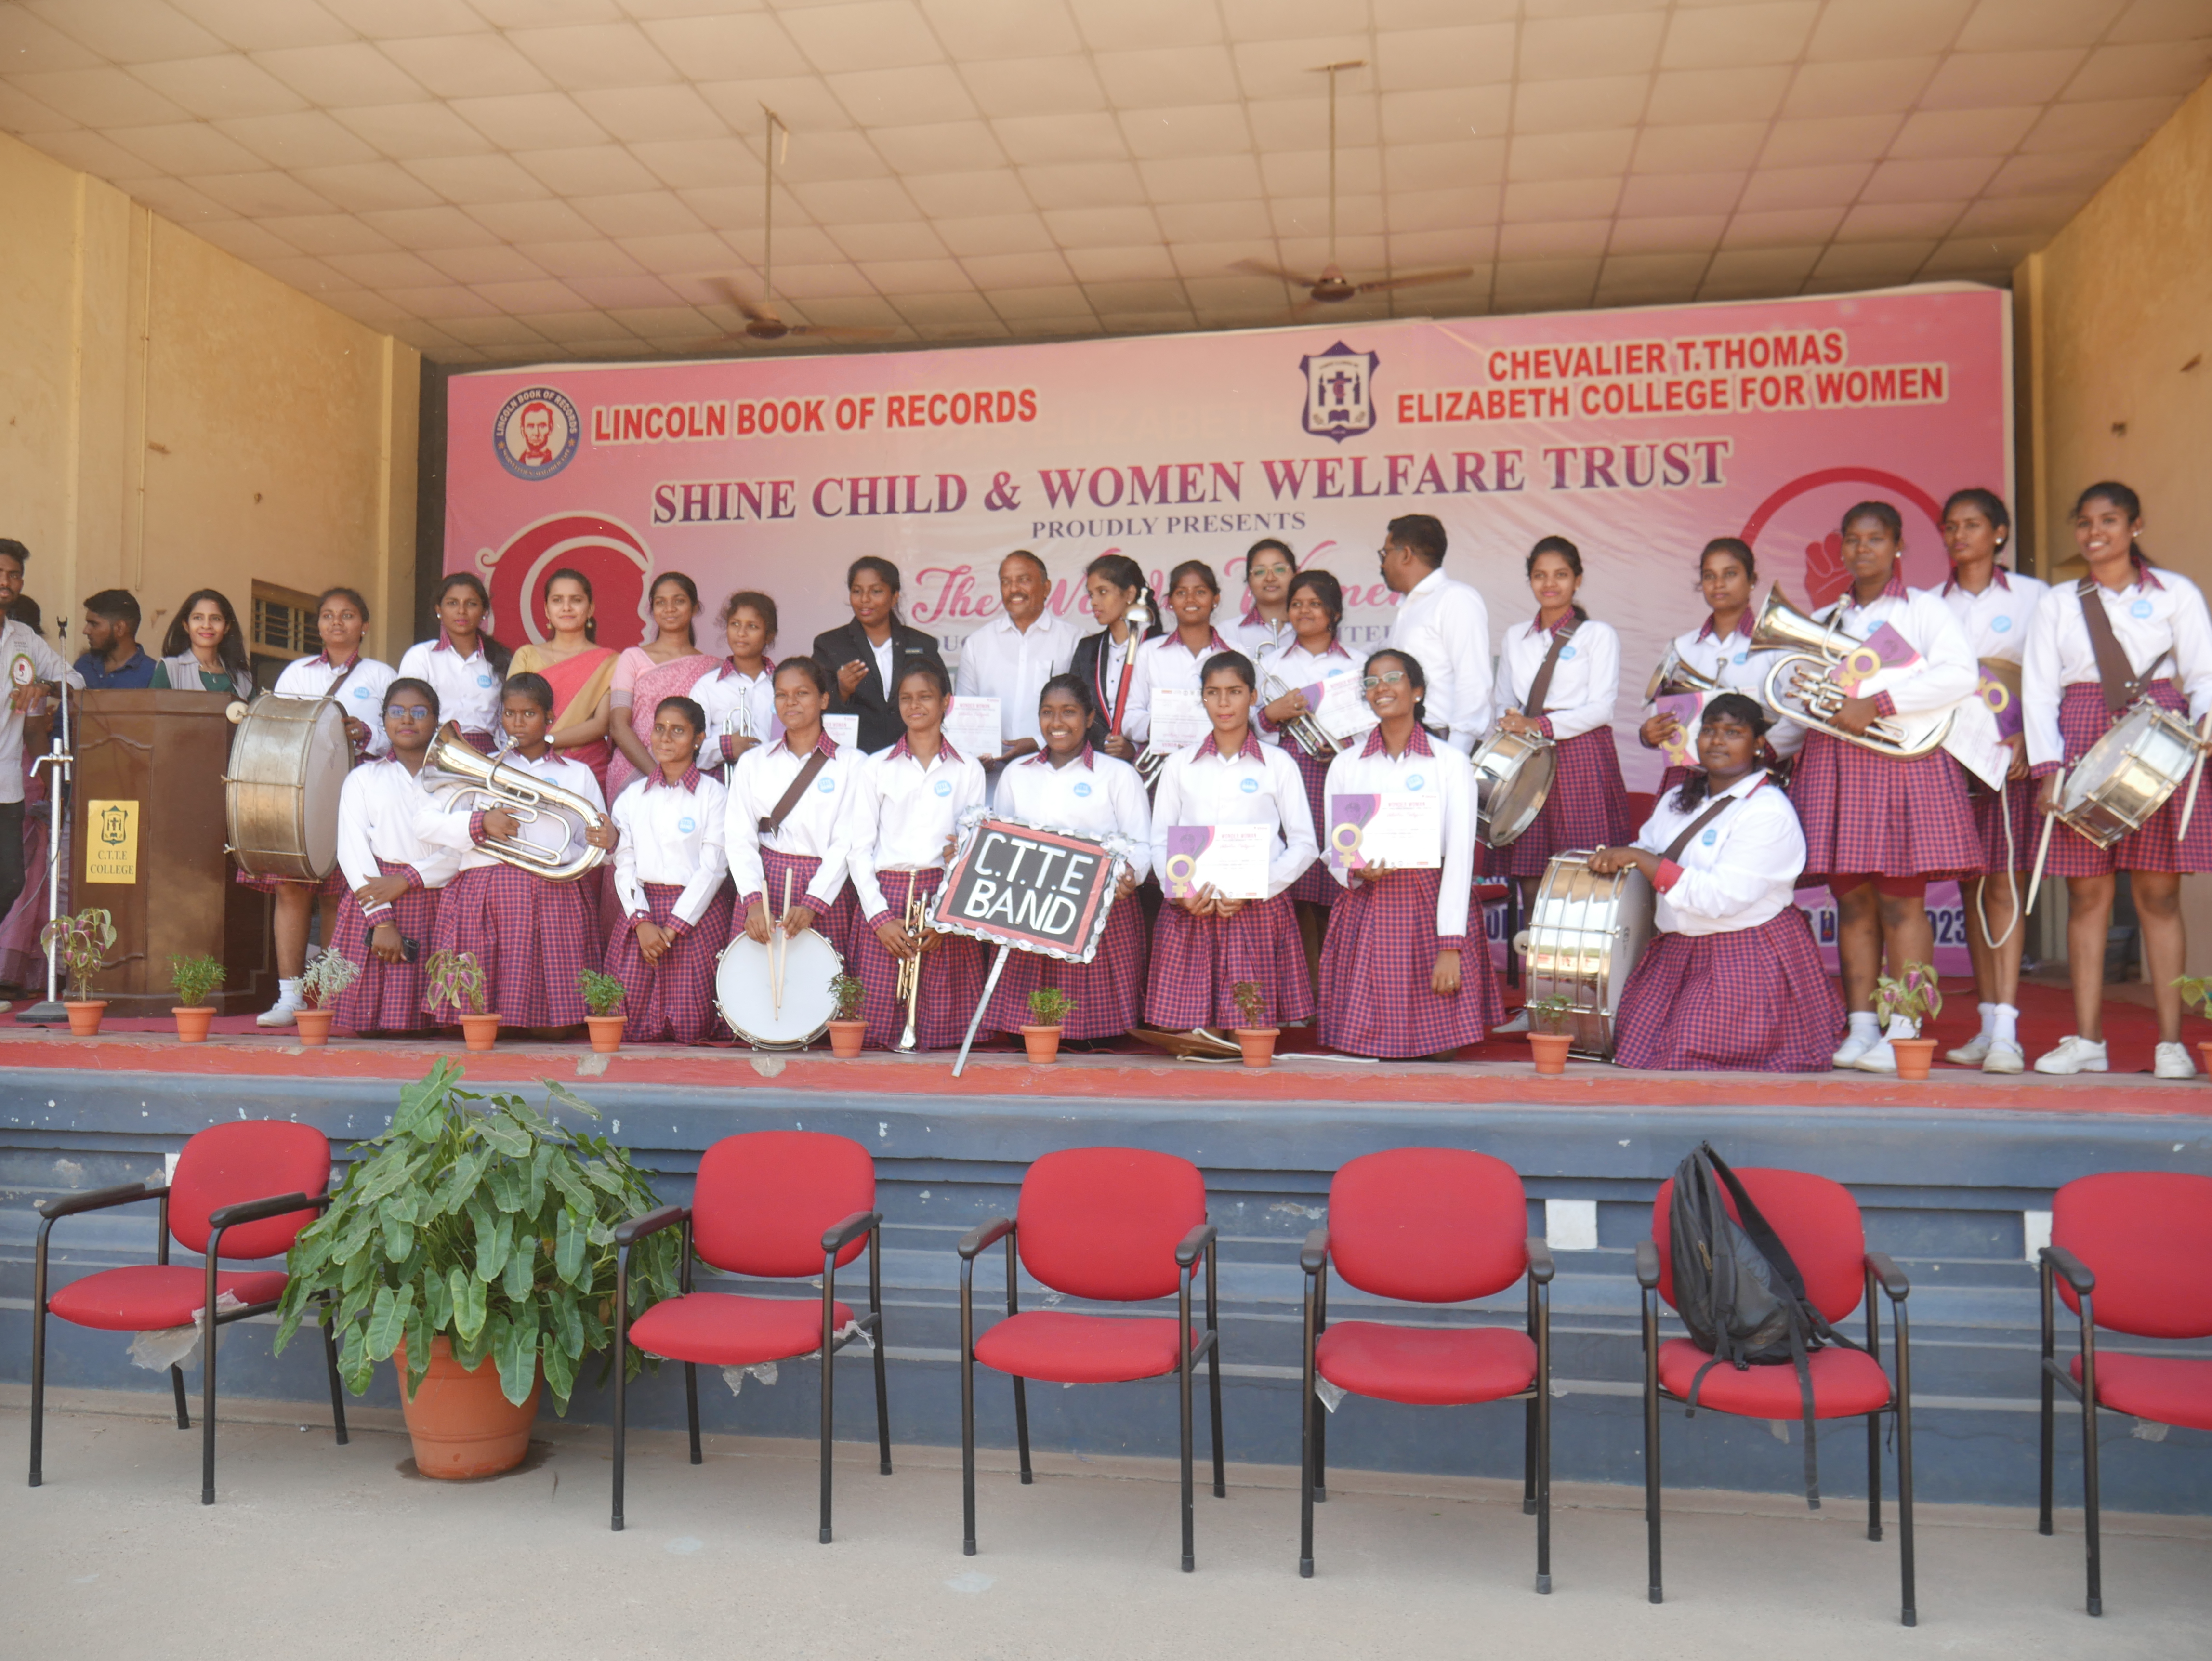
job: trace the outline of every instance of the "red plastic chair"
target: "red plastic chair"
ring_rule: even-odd
[[[2212,1360],[2096,1352],[2097,1328],[2144,1338],[2191,1339],[2212,1335],[2212,1177],[2142,1171],[2107,1173],[2078,1179],[2059,1189],[2052,1203],[2051,1244],[2039,1251],[2042,1308],[2039,1533],[2052,1534],[2055,1388],[2063,1388],[2081,1407],[2087,1613],[2102,1615],[2097,1408],[2167,1425],[2212,1430]],[[2059,1294],[2079,1317],[2078,1354],[2063,1368],[2055,1357],[2054,1281]]]
[[[1549,1287],[1556,1270],[1546,1241],[1526,1233],[1527,1204],[1522,1181],[1509,1165],[1488,1155],[1457,1149],[1404,1148],[1362,1156],[1340,1169],[1331,1183],[1327,1226],[1309,1233],[1300,1259],[1306,1276],[1300,1574],[1314,1573],[1313,1506],[1325,1499],[1325,1419],[1315,1402],[1316,1378],[1352,1394],[1414,1405],[1439,1406],[1518,1400],[1527,1403],[1524,1438],[1524,1510],[1537,1517],[1536,1591],[1551,1592],[1549,1491]],[[1422,1304],[1449,1304],[1491,1296],[1526,1278],[1528,1298],[1526,1332],[1499,1327],[1412,1327],[1364,1321],[1327,1323],[1328,1274],[1331,1262],[1346,1283],[1374,1296]]]
[[[1208,1360],[1214,1496],[1225,1499],[1213,1227],[1206,1221],[1204,1179],[1195,1165],[1174,1156],[1123,1147],[1063,1150],[1037,1159],[1024,1176],[1016,1219],[992,1218],[959,1240],[964,1555],[975,1555],[974,1365],[1012,1376],[1020,1483],[1032,1482],[1024,1384],[1026,1379],[1073,1384],[1127,1382],[1176,1374],[1181,1424],[1182,1569],[1194,1570],[1191,1370],[1202,1355]],[[1055,1310],[1021,1312],[1018,1305],[1017,1253],[1021,1266],[1048,1290],[1096,1301],[1138,1302],[1176,1296],[1177,1317],[1129,1318]],[[973,1318],[973,1261],[981,1250],[1005,1240],[1007,1315],[977,1340]],[[1200,1256],[1206,1264],[1205,1329],[1200,1336],[1191,1325],[1193,1278]]]
[[[1825,1348],[1808,1356],[1815,1419],[1865,1417],[1867,1427],[1868,1539],[1881,1540],[1881,1418],[1893,1414],[1896,1422],[1903,1625],[1916,1626],[1909,1330],[1905,1306],[1910,1283],[1885,1253],[1866,1250],[1859,1207],[1845,1188],[1823,1177],[1782,1169],[1738,1169],[1735,1173],[1788,1250],[1803,1277],[1808,1299],[1836,1327],[1865,1302],[1866,1348]],[[1660,1400],[1686,1402],[1694,1378],[1713,1357],[1686,1338],[1658,1341],[1658,1301],[1673,1307],[1669,1180],[1660,1187],[1653,1210],[1653,1238],[1637,1243],[1637,1274],[1642,1290],[1650,1602],[1662,1603]],[[1754,1419],[1790,1421],[1802,1417],[1801,1383],[1794,1366],[1714,1366],[1698,1390],[1697,1407]],[[1881,1363],[1876,1284],[1889,1299],[1897,1360],[1894,1387]],[[1808,1501],[1818,1509],[1817,1489]]]
[[[691,1464],[702,1464],[696,1369],[778,1362],[818,1354],[820,1363],[820,1542],[831,1542],[833,1357],[863,1332],[873,1341],[880,1473],[892,1474],[881,1305],[881,1213],[874,1208],[875,1174],[868,1150],[850,1138],[823,1133],[772,1131],[729,1136],[711,1146],[702,1158],[691,1206],[665,1206],[618,1226],[611,1530],[624,1528],[627,1344],[654,1357],[684,1363]],[[629,1255],[637,1243],[672,1226],[682,1228],[680,1296],[659,1302],[632,1320],[629,1313]],[[820,1277],[820,1301],[694,1291],[694,1256],[724,1273],[757,1278]],[[836,1295],[836,1271],[860,1255],[868,1250],[869,1311],[858,1318]]]
[[[208,1311],[204,1336],[203,1504],[214,1504],[217,1336],[221,1326],[276,1308],[289,1278],[282,1269],[223,1270],[220,1264],[279,1257],[328,1202],[331,1147],[323,1132],[292,1122],[250,1120],[216,1124],[188,1139],[173,1175],[40,1203],[40,1222],[35,1249],[29,1487],[41,1486],[46,1315],[88,1329],[133,1333],[191,1325],[198,1311]],[[49,1296],[49,1236],[60,1219],[149,1199],[160,1202],[155,1263],[103,1270],[76,1280]],[[335,1345],[327,1321],[322,1324],[337,1443],[348,1441]],[[190,1430],[182,1367],[171,1366],[178,1428]],[[204,1269],[169,1263],[171,1237],[186,1250],[204,1254]],[[239,1306],[219,1310],[217,1299],[228,1293]]]

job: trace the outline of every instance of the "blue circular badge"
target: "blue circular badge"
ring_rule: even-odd
[[[687,815],[679,819],[678,828],[681,833],[688,836],[696,830],[696,821],[691,817]]]
[[[502,466],[515,477],[532,482],[557,475],[573,459],[579,445],[581,424],[574,406],[562,392],[545,386],[518,391],[502,407],[495,421],[493,436],[495,452]]]
[[[1708,829],[1703,834],[1701,841],[1704,845],[1710,847],[1717,844],[1717,829]]]
[[[493,677],[486,673],[479,675],[477,678],[477,683],[481,689],[489,689],[495,684]]]
[[[1255,794],[1260,787],[1258,779],[1248,777],[1241,782],[1240,788],[1244,794]]]
[[[2012,617],[2001,615],[1991,621],[1992,632],[2002,634],[2009,632],[2014,625]]]
[[[825,777],[819,781],[816,788],[819,793],[829,794],[835,792],[836,785],[834,779]]]
[[[353,696],[359,699],[365,700],[372,698],[374,694],[374,689],[364,684],[353,689]]]
[[[2139,620],[2150,618],[2153,609],[2152,604],[2146,599],[2138,599],[2130,608],[2130,615]]]
[[[1749,654],[1748,648],[1738,652],[1734,658],[1734,662],[1739,666],[1747,665]]]
[[[952,787],[948,780],[940,780],[934,785],[934,794],[940,798],[950,797]]]
[[[1087,782],[1079,782],[1074,787],[1073,794],[1079,798],[1086,798],[1092,794],[1092,786]]]
[[[1408,776],[1405,787],[1410,791],[1419,791],[1424,786],[1424,776],[1418,774]]]
[[[1560,654],[1561,661],[1573,659],[1576,655],[1577,648],[1571,645],[1563,648]]]

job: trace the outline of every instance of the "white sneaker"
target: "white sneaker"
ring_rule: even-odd
[[[1991,1040],[1987,1055],[1981,1063],[1981,1070],[1990,1074],[2020,1074],[2024,1069],[2024,1051],[2017,1043]],[[1954,1051],[1953,1059],[1962,1052]]]
[[[1877,1043],[1882,1041],[1878,1034],[1863,1036],[1854,1033],[1848,1036],[1832,1056],[1832,1067],[1840,1069],[1854,1068],[1860,1060]]]
[[[1954,1064],[1965,1067],[1982,1067],[1992,1052],[1993,1040],[1989,1034],[1979,1034],[1966,1044],[1946,1052],[1945,1059]],[[2020,1071],[2016,1065],[2009,1068],[1997,1068],[1985,1069],[1995,1071]]]
[[[2194,1079],[2197,1069],[2190,1058],[2185,1046],[2179,1042],[2162,1042],[2156,1046],[2154,1072],[2156,1077],[2162,1080]]]
[[[2106,1048],[2103,1043],[2093,1043],[2075,1035],[2068,1035],[2058,1046],[2037,1060],[2033,1068],[2039,1074],[2069,1075],[2084,1072],[2104,1073],[2108,1070]]]
[[[1491,1030],[1496,1032],[1507,1033],[1527,1033],[1530,1029],[1529,1017],[1524,1007],[1505,1023]]]
[[[283,1028],[295,1025],[296,1006],[281,1001],[268,1011],[264,1012],[256,1018],[256,1025],[264,1028]]]
[[[1858,1070],[1877,1074],[1894,1074],[1898,1069],[1893,1049],[1887,1037],[1882,1037],[1867,1048],[1851,1065]]]

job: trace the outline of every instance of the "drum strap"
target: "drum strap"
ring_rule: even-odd
[[[2134,702],[2142,686],[2117,638],[2103,602],[2095,592],[2099,586],[2093,576],[2084,576],[2077,586],[2076,593],[2098,669],[2103,697],[2109,715],[2117,716]]]
[[[1564,648],[1578,627],[1579,620],[1570,616],[1554,633],[1551,645],[1531,684],[1522,713],[1532,720],[1542,717],[1551,683]]]
[[[1700,831],[1741,798],[1725,795],[1711,804],[1707,809],[1684,829],[1661,855],[1662,862],[1679,863],[1680,856]]]
[[[826,765],[829,757],[817,747],[811,753],[769,814],[757,821],[757,833],[763,839],[774,835],[803,797],[809,786]]]

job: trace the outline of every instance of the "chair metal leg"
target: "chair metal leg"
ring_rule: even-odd
[[[216,1419],[218,1326],[215,1318],[215,1293],[210,1290],[206,1306],[207,1312],[203,1339],[204,1379],[203,1430],[203,1505],[211,1506],[215,1501]]]
[[[1018,1457],[1019,1482],[1024,1485],[1031,1485],[1033,1482],[1024,1379],[1017,1375],[1012,1381]],[[1018,1270],[1015,1237],[1009,1233],[1005,1243],[1007,1312],[1010,1317],[1018,1313]]]
[[[689,1438],[690,1463],[696,1466],[703,1464],[703,1458],[697,1387],[696,1364],[687,1361],[684,1364]]]
[[[1917,1626],[1912,1455],[1909,1332],[1904,1305],[1900,1303],[1893,1305],[1893,1320],[1897,1339],[1897,1386],[1899,1492],[1899,1518],[1903,1626]]]
[[[323,1318],[320,1322],[333,1414],[333,1425],[336,1445],[343,1446],[348,1445],[349,1434],[344,1414],[343,1390],[337,1366],[338,1350],[332,1323],[333,1299],[326,1293],[322,1296]],[[173,1368],[178,1388],[178,1404],[181,1421],[183,1401],[181,1374]]]
[[[1867,1415],[1868,1511],[1867,1538],[1878,1542],[1883,1538],[1881,1468],[1880,1454],[1881,1414]]]
[[[2039,1534],[2047,1537],[2053,1534],[2053,1514],[2055,1450],[2055,1388],[2052,1371],[2055,1362],[2054,1270],[2046,1259],[2040,1263],[2041,1323]]]
[[[2100,1492],[2094,1342],[2090,1297],[2084,1295],[2080,1298],[2081,1317],[2081,1421],[2087,1614],[2101,1617]]]
[[[41,1222],[35,1250],[33,1325],[32,1351],[31,1409],[28,1485],[33,1488],[42,1484],[43,1408],[47,1299],[47,1233],[52,1225],[51,1220]],[[184,1411],[181,1378],[177,1384],[179,1418]]]
[[[1188,1342],[1186,1335],[1177,1373],[1179,1404],[1182,1548],[1181,1567],[1184,1573],[1194,1572],[1194,1499],[1192,1378]],[[1187,1317],[1182,1324],[1182,1333],[1188,1334]]]
[[[1524,1515],[1534,1515],[1537,1510],[1536,1490],[1536,1458],[1535,1447],[1537,1434],[1538,1404],[1535,1397],[1532,1396],[1524,1405],[1524,1490],[1522,1506]]]
[[[1314,1278],[1308,1277],[1304,1296],[1301,1433],[1301,1518],[1299,1574],[1310,1579],[1314,1572],[1314,1513],[1316,1473],[1316,1421],[1319,1409],[1316,1394],[1316,1287]]]
[[[960,1356],[961,1415],[963,1459],[963,1555],[976,1555],[976,1539],[972,1284],[972,1262],[963,1257],[960,1270]]]
[[[1648,1597],[1654,1605],[1663,1603],[1661,1481],[1661,1419],[1656,1368],[1656,1316],[1653,1294],[1646,1291],[1644,1300],[1644,1454],[1648,1551]]]
[[[1211,1432],[1212,1458],[1213,1496],[1225,1500],[1225,1456],[1220,1375],[1220,1337],[1216,1310],[1215,1248],[1208,1246],[1206,1258],[1207,1287],[1206,1331],[1210,1344],[1208,1359]]]
[[[1315,1504],[1327,1503],[1326,1456],[1327,1434],[1329,1415],[1324,1410],[1316,1414],[1314,1419],[1313,1484]],[[1316,1343],[1327,1329],[1327,1281],[1324,1274],[1318,1287],[1315,1322]]]
[[[611,1530],[622,1532],[624,1528],[624,1480],[625,1476],[627,1366],[629,1342],[627,1335],[627,1273],[629,1249],[623,1246],[617,1249],[617,1281],[614,1302],[616,1319],[613,1353],[612,1455]]]
[[[834,1388],[833,1349],[830,1342],[825,1337],[820,1358],[820,1441],[819,1452],[820,1511],[819,1542],[825,1544],[832,1542],[832,1472],[831,1454]]]
[[[883,1326],[880,1269],[881,1251],[881,1232],[879,1227],[872,1232],[869,1248],[871,1314],[873,1317],[872,1324],[874,1379],[879,1448],[879,1475],[893,1475],[889,1423],[886,1359],[887,1340]]]
[[[1538,1364],[1533,1429],[1537,1527],[1536,1591],[1541,1595],[1552,1592],[1550,1481],[1551,1431],[1549,1294],[1547,1289],[1540,1294],[1537,1340]]]
[[[172,1382],[177,1427],[181,1431],[189,1431],[191,1427],[185,1385],[181,1366],[173,1365],[169,1369]]]

